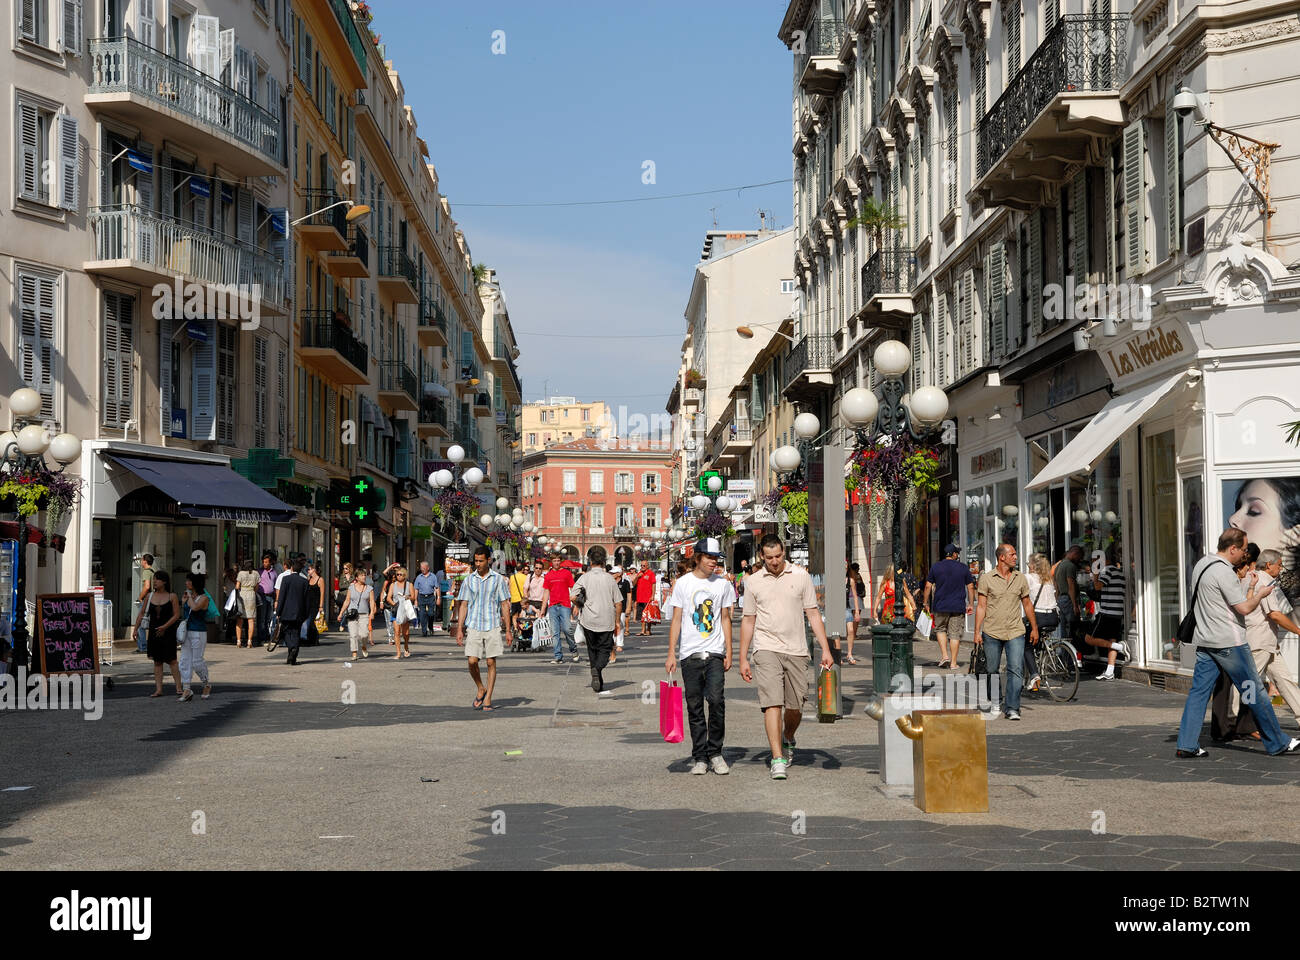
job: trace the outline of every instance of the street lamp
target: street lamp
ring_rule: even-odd
[[[82,444],[79,438],[69,433],[53,436],[39,423],[27,422],[39,414],[41,403],[40,394],[29,388],[20,388],[9,397],[9,406],[14,422],[12,429],[0,436],[0,472],[9,479],[38,471],[51,472],[45,461],[46,452],[60,465],[57,472],[61,473],[80,457]],[[29,534],[27,515],[20,511],[18,543],[16,552],[14,576],[17,598],[12,634],[14,675],[28,663],[28,635],[26,609],[26,556]]]
[[[880,402],[870,391],[860,388],[847,391],[841,401],[841,416],[857,433],[858,447],[899,444],[907,437],[923,442],[932,439],[947,412],[948,402],[945,392],[935,387],[920,387],[913,392],[904,406],[903,376],[911,365],[911,352],[900,341],[888,340],[878,346],[874,355],[875,368],[882,378]],[[895,598],[892,625],[878,624],[872,627],[874,652],[877,637],[890,644],[890,677],[901,674],[910,680],[913,674],[911,639],[915,628],[914,623],[906,618],[902,580],[902,515],[903,489],[895,488],[888,492],[892,499],[892,557],[895,574]],[[884,678],[876,677],[877,692],[883,694],[880,684]]]

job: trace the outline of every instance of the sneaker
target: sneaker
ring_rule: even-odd
[[[1113,681],[1116,679],[1114,674],[1109,672],[1104,672],[1093,678],[1098,681]]]
[[[603,690],[595,694],[599,697],[604,697],[606,698],[611,697],[614,695],[612,691],[608,690]]]
[[[1021,717],[1019,712],[1015,710],[1009,710],[1006,714],[1006,718],[1010,721],[1020,721]]]
[[[711,758],[710,762],[711,768],[715,774],[722,775],[727,775],[730,769],[721,755],[716,755]]]
[[[787,763],[788,764],[792,764],[795,757],[795,752],[796,744],[793,740],[788,742],[783,742],[783,756]]]
[[[708,765],[703,761],[696,761],[692,767],[691,772],[692,775],[705,775],[708,771]]]
[[[1111,649],[1116,652],[1118,656],[1127,660],[1129,659],[1129,655],[1125,641],[1117,641],[1112,644]]]
[[[572,662],[576,663],[581,662],[581,658],[578,654],[574,653],[571,658]]]
[[[1180,749],[1176,751],[1176,757],[1180,759],[1208,757],[1208,751],[1198,746],[1195,751],[1188,751]],[[1299,743],[1300,741],[1292,741]]]
[[[1028,682],[1025,688],[1026,692],[1037,692],[1039,689],[1041,677],[1035,674]]]
[[[770,777],[774,780],[783,780],[787,779],[787,775],[786,771],[788,764],[787,760],[783,758],[776,758],[771,761]]]
[[[1286,748],[1278,753],[1272,755],[1276,756],[1300,752],[1300,738],[1292,738]]]
[[[562,665],[565,661],[561,658],[552,659],[552,663],[555,665]]]

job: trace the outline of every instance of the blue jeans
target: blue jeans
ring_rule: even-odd
[[[419,605],[418,605],[422,634],[428,636],[436,616],[435,594],[419,594]]]
[[[147,648],[148,630],[142,627],[141,629],[137,631],[137,650],[141,653],[147,653]]]
[[[1270,755],[1281,753],[1289,745],[1289,739],[1282,732],[1264,685],[1258,676],[1250,650],[1246,645],[1227,648],[1212,648],[1198,647],[1192,682],[1181,718],[1177,746],[1179,750],[1194,752],[1199,748],[1199,738],[1208,704],[1221,669],[1242,694],[1242,705],[1249,707],[1255,719],[1267,751]]]
[[[1073,603],[1068,595],[1063,597],[1058,595],[1057,603],[1060,621],[1059,635],[1061,639],[1071,640],[1071,634],[1076,615]],[[1043,639],[1040,633],[1040,640]]]
[[[1026,638],[1024,634],[1005,640],[994,639],[986,633],[982,633],[989,671],[992,676],[996,676],[999,672],[1004,646],[1006,651],[1007,667],[1007,690],[1004,705],[1005,712],[1019,711],[1022,690],[1024,679],[1023,674]]]
[[[548,607],[547,614],[554,636],[554,659],[562,659],[563,651],[563,642],[567,640],[570,652],[577,654],[577,647],[571,635],[571,607],[553,604]]]

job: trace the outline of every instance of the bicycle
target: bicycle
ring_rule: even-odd
[[[1070,641],[1053,638],[1040,641],[1034,648],[1036,671],[1040,679],[1040,689],[1044,689],[1053,700],[1064,702],[1071,700],[1077,691],[1080,676],[1078,652]]]

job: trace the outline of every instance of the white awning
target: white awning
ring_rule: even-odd
[[[1092,472],[1096,464],[1123,435],[1127,430],[1140,422],[1183,377],[1182,371],[1167,378],[1112,398],[1106,405],[1027,485],[1028,490],[1038,490],[1072,475]]]

